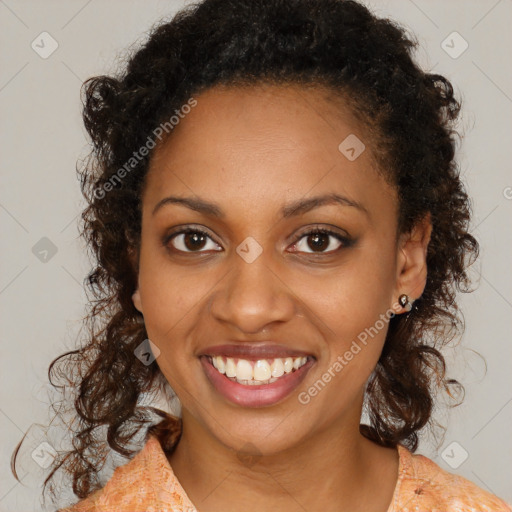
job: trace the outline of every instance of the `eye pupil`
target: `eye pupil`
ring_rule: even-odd
[[[204,244],[205,240],[205,235],[197,232],[191,232],[193,233],[188,233],[184,235],[184,239],[185,245],[187,249],[192,250],[201,249]],[[189,241],[191,238],[193,242],[189,243]]]
[[[307,238],[314,240],[312,246],[309,246],[313,249],[324,249],[329,246],[328,234],[316,233],[311,235]],[[327,241],[327,243],[324,242]]]

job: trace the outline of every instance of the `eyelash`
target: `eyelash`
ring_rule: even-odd
[[[344,248],[348,248],[353,244],[353,240],[327,228],[314,228],[297,236],[292,243],[292,245],[296,245],[301,240],[306,237],[317,234],[333,236],[337,240],[342,243],[337,249],[327,252],[306,252],[305,254],[316,256],[325,255],[331,255]],[[212,238],[209,233],[202,229],[190,227],[170,234],[164,238],[163,245],[168,248],[170,241],[178,235],[197,234],[203,235],[209,238],[216,243]],[[173,249],[179,253],[186,254],[200,254],[208,251],[183,251],[175,248]]]

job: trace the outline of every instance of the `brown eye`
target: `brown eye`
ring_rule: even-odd
[[[303,234],[299,237],[297,242],[295,242],[294,247],[296,247],[298,252],[303,252],[311,254],[317,253],[322,254],[334,252],[344,246],[350,246],[350,241],[338,233],[328,230],[314,230]],[[312,249],[311,251],[307,251],[308,248]]]
[[[181,252],[206,252],[202,250],[207,246],[209,240],[213,245],[213,247],[206,247],[206,250],[216,250],[217,245],[205,231],[188,229],[174,234],[168,238],[167,243],[171,243],[174,249]]]
[[[330,241],[329,240],[330,236],[325,234],[319,233],[308,235],[307,240],[308,247],[312,247],[314,251],[318,251],[322,252],[322,251],[327,249],[329,245]]]

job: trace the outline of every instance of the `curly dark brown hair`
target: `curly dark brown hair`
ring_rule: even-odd
[[[469,232],[470,205],[454,159],[457,134],[454,128],[461,107],[447,78],[421,70],[412,55],[418,43],[397,23],[374,16],[366,7],[352,0],[206,0],[189,6],[153,28],[146,43],[131,55],[119,76],[97,76],[85,81],[83,119],[94,148],[78,173],[87,206],[82,215],[82,233],[94,259],[94,267],[85,280],[92,295],[86,320],[87,338],[80,348],[65,353],[51,363],[48,373],[52,386],[74,391],[72,449],[58,455],[44,488],[59,467],[72,477],[73,492],[82,499],[101,486],[98,476],[109,448],[128,458],[135,454],[127,445],[139,431],[156,434],[167,452],[180,440],[180,418],[154,407],[139,405],[140,395],[154,391],[165,380],[157,364],[143,365],[133,352],[148,336],[141,316],[131,300],[137,281],[137,260],[141,231],[141,196],[152,150],[134,160],[134,151],[147,145],[157,128],[179,110],[192,97],[216,85],[247,86],[268,83],[326,87],[345,101],[368,129],[372,151],[386,177],[397,188],[399,199],[399,233],[408,233],[416,223],[430,213],[433,229],[427,255],[428,274],[425,290],[410,313],[392,317],[381,357],[367,384],[365,399],[370,425],[361,425],[361,433],[385,447],[402,443],[413,451],[417,449],[419,431],[431,424],[436,392],[444,390],[453,398],[453,389],[464,390],[459,382],[446,378],[445,361],[439,349],[463,330],[463,319],[454,299],[458,291],[469,291],[468,267],[478,255],[478,243]],[[173,136],[170,129],[158,144]],[[17,454],[23,439],[13,455],[13,473]],[[57,374],[65,384],[53,382]]]

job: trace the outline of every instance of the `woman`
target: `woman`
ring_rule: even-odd
[[[181,11],[172,21],[157,28],[144,46],[132,56],[122,77],[96,77],[86,82],[85,124],[94,144],[94,156],[83,171],[82,188],[90,204],[83,214],[84,234],[99,263],[88,278],[96,299],[90,314],[91,334],[88,345],[62,357],[68,376],[77,364],[74,449],[54,462],[70,474],[79,503],[61,511],[225,511],[298,510],[321,511],[476,510],[511,511],[508,504],[468,480],[449,473],[424,456],[414,455],[420,431],[430,423],[436,387],[450,393],[460,385],[446,378],[444,360],[439,350],[460,323],[454,294],[468,285],[467,267],[477,255],[478,244],[468,231],[470,206],[454,160],[454,126],[460,107],[446,78],[423,72],[410,56],[415,44],[391,21],[377,18],[357,2],[334,0],[207,0]],[[138,398],[168,383],[182,405],[180,417],[154,409],[164,420],[151,426],[150,407],[139,407]],[[109,447],[122,455],[133,456],[127,445],[140,432],[145,433],[143,447],[129,463],[118,468],[103,489],[96,477]],[[369,424],[360,424],[364,412]]]

